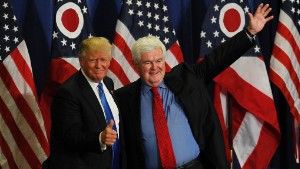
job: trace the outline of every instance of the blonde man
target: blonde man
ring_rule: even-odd
[[[123,148],[122,129],[119,117],[119,111],[114,99],[113,93],[114,89],[114,85],[112,80],[106,76],[112,58],[111,53],[112,46],[106,38],[100,37],[92,37],[83,41],[80,46],[78,55],[81,69],[67,80],[64,83],[57,92],[53,100],[51,107],[52,126],[51,131],[51,154],[49,160],[49,168],[54,169],[94,169],[123,168],[124,164]]]

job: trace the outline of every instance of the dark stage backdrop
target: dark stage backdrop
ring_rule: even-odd
[[[51,47],[54,11],[54,0],[9,0],[17,17],[20,28],[23,32],[28,48],[31,59],[35,83],[37,88],[38,96],[42,92],[47,73],[49,68],[51,56]],[[200,41],[200,33],[201,27],[205,14],[207,8],[211,0],[165,0],[166,5],[168,6],[170,18],[177,35],[177,37],[181,46],[185,61],[191,63],[195,63],[199,55]],[[276,105],[282,136],[280,144],[268,168],[277,169],[291,169],[300,168],[300,165],[296,164],[294,156],[292,124],[292,118],[285,100],[281,92],[272,84],[273,95]],[[122,0],[87,0],[88,9],[93,23],[94,31],[96,36],[104,36],[113,41],[116,23],[122,4]],[[267,1],[263,0],[263,3],[268,2],[273,9],[272,14],[276,17],[273,21],[267,24],[264,30],[258,35],[260,41],[263,54],[265,58],[267,68],[269,68],[270,55],[272,50],[281,1],[277,0]],[[252,12],[262,0],[249,0]],[[236,164],[234,168],[240,168]],[[236,159],[234,162],[237,163]]]

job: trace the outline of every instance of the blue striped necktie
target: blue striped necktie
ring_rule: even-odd
[[[103,88],[102,83],[99,83],[98,86],[99,94],[102,105],[106,118],[106,123],[109,124],[110,122],[110,120],[114,120],[111,110],[107,101]],[[112,169],[118,169],[119,167],[119,139],[117,138],[115,143],[114,143],[112,147],[113,151],[113,158]],[[116,124],[116,122],[114,121],[113,130],[117,131]]]

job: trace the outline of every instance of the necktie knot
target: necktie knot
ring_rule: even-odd
[[[98,87],[97,85],[99,92],[103,93],[103,84],[102,83],[98,83]]]
[[[158,88],[160,87],[152,87],[151,89],[155,95],[160,94],[158,92]]]

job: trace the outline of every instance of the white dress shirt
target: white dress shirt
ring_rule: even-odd
[[[114,121],[115,124],[117,129],[117,132],[118,134],[119,132],[119,111],[115,102],[111,94],[114,91],[109,92],[109,91],[106,86],[103,82],[103,80],[99,83],[102,83],[103,89],[108,103],[110,108],[113,115]],[[99,94],[98,83],[93,81],[88,77],[86,75],[82,69],[81,71],[85,77],[92,88],[98,100],[99,104],[100,104],[103,111],[103,114],[106,119],[106,117],[100,98]],[[101,146],[101,150],[105,150],[106,149],[106,145],[101,142],[101,132],[99,136],[99,141]],[[118,135],[119,138],[119,134]]]

